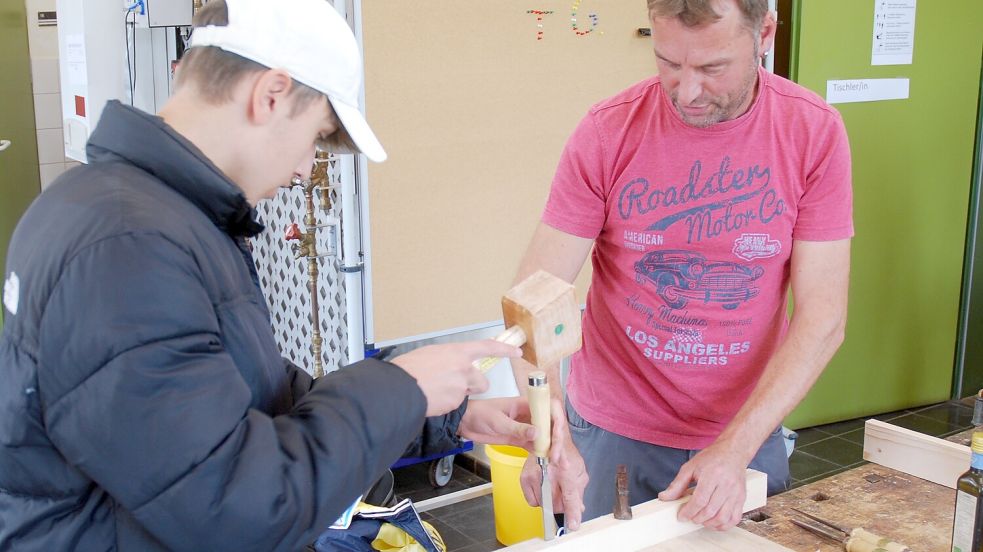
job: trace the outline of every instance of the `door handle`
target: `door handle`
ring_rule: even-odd
[[[5,150],[11,145],[11,141],[7,140],[0,140],[0,152],[1,152]]]

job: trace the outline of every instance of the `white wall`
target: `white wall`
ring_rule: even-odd
[[[64,171],[78,163],[65,158],[59,79],[57,26],[41,27],[38,23],[37,14],[41,11],[55,11],[56,0],[26,0],[27,21],[32,72],[40,177],[42,190]]]

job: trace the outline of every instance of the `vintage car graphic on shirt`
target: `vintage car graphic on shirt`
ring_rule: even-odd
[[[729,310],[735,309],[742,303],[758,295],[759,289],[752,283],[763,275],[764,269],[760,266],[750,267],[727,261],[710,261],[699,253],[682,250],[660,250],[648,253],[634,264],[637,283],[643,284],[647,281],[656,287],[657,294],[671,308],[677,309],[685,307],[689,300],[721,303],[723,308]]]
[[[741,259],[749,261],[760,258],[768,258],[773,257],[781,252],[781,242],[777,240],[771,239],[770,234],[749,233],[745,233],[735,240],[732,252]]]

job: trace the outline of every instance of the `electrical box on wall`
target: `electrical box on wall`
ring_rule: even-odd
[[[151,28],[166,27],[191,26],[193,13],[193,0],[145,0],[147,8],[148,23]]]
[[[194,9],[193,0],[121,0],[123,8],[129,10],[132,14],[131,19],[135,21],[135,25],[140,28],[154,28],[191,26]]]
[[[170,95],[172,84],[171,65],[183,48],[184,35],[176,29],[192,24],[193,0],[137,0],[116,3],[103,0],[57,0],[59,56],[63,121],[66,157],[86,163],[85,145],[108,101],[117,100],[151,113],[156,112]]]

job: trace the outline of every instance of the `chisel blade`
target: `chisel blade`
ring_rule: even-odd
[[[615,501],[613,509],[613,518],[620,520],[630,520],[633,518],[629,498],[627,465],[623,464],[619,464],[616,469],[616,480],[615,484],[616,488]]]
[[[542,471],[541,494],[541,499],[544,533],[544,540],[551,540],[556,536],[557,530],[553,509],[552,487],[548,475],[548,461],[543,458],[538,458]]]

